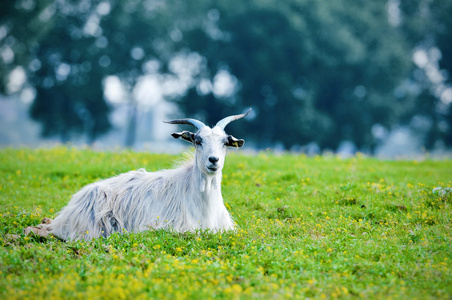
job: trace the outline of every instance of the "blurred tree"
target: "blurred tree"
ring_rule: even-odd
[[[130,118],[125,143],[127,147],[132,147],[135,141],[135,133],[138,107],[134,92],[138,79],[147,72],[147,64],[154,61],[158,67],[154,72],[169,73],[168,64],[182,49],[178,43],[177,17],[189,15],[188,19],[196,16],[195,10],[189,12],[184,1],[174,1],[167,3],[160,1],[69,0],[51,1],[20,0],[2,2],[3,14],[0,20],[0,33],[5,30],[5,37],[1,40],[3,48],[13,44],[12,51],[16,56],[2,76],[2,83],[7,82],[9,74],[16,66],[25,66],[29,84],[36,90],[36,97],[31,108],[31,116],[43,125],[43,136],[59,136],[63,142],[71,140],[74,135],[86,134],[90,144],[100,135],[108,131],[111,127],[108,117],[110,109],[103,96],[103,80],[110,75],[118,76],[126,92]],[[5,83],[2,89],[7,92]]]
[[[53,25],[53,21],[51,17],[51,0],[45,0],[37,2],[31,1],[4,0],[0,2],[0,91],[4,93],[8,92],[8,83],[10,73],[18,66],[26,66],[31,62],[30,51],[37,46],[39,42],[47,33]]]
[[[7,13],[0,20],[2,28],[7,28],[7,37],[3,39],[4,47],[10,44],[15,56],[12,66],[24,66],[28,79],[28,83],[36,90],[36,96],[31,108],[31,116],[42,124],[42,135],[46,137],[51,136],[59,136],[62,142],[67,142],[75,135],[85,133],[88,137],[88,142],[92,143],[97,137],[111,129],[108,117],[109,108],[103,97],[102,80],[107,72],[97,63],[102,57],[101,49],[96,44],[96,38],[89,27],[89,19],[93,17],[93,9],[97,3],[93,1],[43,1],[22,0],[18,1],[2,2]],[[2,77],[4,83],[7,79],[8,71]]]
[[[52,30],[47,33],[47,38],[42,40],[34,53],[36,59],[40,58],[40,67],[35,72],[31,73],[29,77],[36,89],[36,97],[31,109],[31,116],[43,124],[43,136],[59,136],[63,142],[70,141],[73,135],[84,133],[88,136],[88,144],[94,142],[97,137],[110,129],[110,123],[108,119],[109,108],[103,97],[102,80],[108,73],[102,62],[103,52],[96,44],[96,37],[86,33],[86,20],[90,18],[91,10],[75,5],[66,4],[58,9]]]
[[[404,119],[424,140],[424,144],[427,149],[432,149],[438,141],[442,141],[448,146],[452,146],[452,54],[452,5],[452,0],[436,1],[415,0],[400,2],[400,26],[414,50],[414,59],[417,63],[410,80],[419,88],[412,93],[403,93],[404,102],[411,102],[409,109],[405,111]]]
[[[152,72],[161,73],[167,73],[170,60],[181,50],[173,37],[179,33],[175,24],[179,16],[188,15],[191,19],[191,14],[184,10],[185,6],[183,1],[164,2],[153,0],[148,1],[103,1],[100,5],[108,5],[110,11],[100,19],[99,26],[102,32],[96,39],[104,45],[102,50],[103,54],[102,59],[108,60],[107,73],[118,76],[126,90],[129,106],[129,118],[128,127],[126,131],[125,146],[131,148],[135,142],[137,115],[139,108],[134,92],[138,79],[149,72],[148,67],[152,66]]]
[[[438,97],[431,85],[422,92],[412,92],[412,86],[429,85],[417,72],[411,73],[413,48],[429,40],[444,54],[439,67],[450,71],[450,21],[451,0],[402,2],[395,0],[322,2],[313,0],[264,1],[260,0],[222,2],[213,0],[144,0],[117,1],[113,0],[41,0],[5,0],[0,5],[0,56],[4,63],[0,65],[1,88],[6,92],[9,73],[21,65],[26,72],[29,83],[37,92],[31,111],[32,116],[43,124],[43,135],[59,135],[64,142],[76,134],[87,133],[90,143],[111,127],[108,117],[109,107],[103,97],[103,80],[110,75],[118,76],[126,90],[130,109],[130,120],[126,145],[133,146],[138,106],[134,93],[139,78],[149,72],[149,66],[163,77],[177,82],[179,93],[168,93],[168,98],[174,101],[186,116],[201,117],[211,125],[223,116],[254,107],[254,121],[230,124],[232,129],[242,127],[260,148],[280,143],[287,148],[315,141],[323,148],[335,149],[344,140],[353,141],[360,149],[372,149],[375,145],[372,129],[375,124],[389,127],[402,119],[411,122],[413,114],[426,116],[438,128],[444,128],[444,122],[451,122],[444,113],[438,119]],[[448,140],[444,130],[437,135],[430,135],[433,144],[437,136]]]
[[[128,101],[130,105],[130,120],[125,145],[132,148],[135,138],[136,116],[137,106],[132,93],[137,80],[145,71],[144,65],[148,60],[166,61],[173,55],[166,39],[172,27],[165,22],[172,20],[171,10],[158,1],[110,1],[94,0],[78,1],[74,0],[52,1],[19,0],[1,2],[2,14],[0,20],[0,32],[5,31],[5,37],[1,40],[3,48],[10,47],[16,58],[5,66],[2,77],[3,91],[8,92],[5,84],[11,71],[18,66],[23,66],[26,70],[29,84],[36,90],[36,97],[31,108],[31,116],[42,124],[42,136],[59,136],[64,143],[76,135],[87,134],[89,144],[112,127],[107,116],[110,109],[104,98],[103,89],[103,80],[109,75],[115,75],[120,78],[127,92]]]
[[[219,71],[226,70],[240,82],[237,94],[227,99],[210,95],[200,95],[198,86],[192,87],[199,92],[191,92],[178,103],[186,112],[195,112],[195,106],[206,103],[204,109],[218,112],[207,115],[217,119],[219,114],[225,115],[237,110],[236,106],[244,107],[253,106],[258,117],[249,124],[242,124],[258,143],[262,148],[280,142],[287,147],[315,141],[323,148],[336,148],[340,142],[347,139],[356,143],[359,148],[374,147],[371,129],[375,123],[389,126],[395,122],[398,103],[393,95],[394,90],[406,76],[411,66],[410,49],[399,29],[390,24],[385,1],[348,1],[322,2],[310,0],[276,1],[230,1],[226,4],[214,2],[207,14],[207,20],[197,28],[191,28],[184,31],[184,39],[191,49],[198,52],[208,60],[208,79],[212,82]],[[201,96],[207,100],[194,101]]]

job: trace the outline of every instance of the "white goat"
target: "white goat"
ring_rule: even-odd
[[[165,122],[172,124],[188,124],[194,126],[197,130],[196,134],[186,131],[171,134],[175,138],[180,138],[191,143],[195,146],[194,160],[176,169],[147,172],[143,169],[132,171],[107,179],[90,184],[77,192],[54,220],[44,219],[42,224],[25,228],[25,234],[32,232],[38,235],[45,236],[50,233],[64,240],[90,239],[102,236],[106,237],[115,232],[137,232],[153,229],[172,229],[178,232],[192,231],[198,229],[208,229],[214,232],[222,230],[229,230],[234,228],[234,223],[223,202],[221,191],[221,183],[222,171],[227,147],[242,147],[245,142],[225,133],[224,128],[230,122],[245,117],[248,113],[227,117],[221,120],[212,129],[196,119],[182,119]]]

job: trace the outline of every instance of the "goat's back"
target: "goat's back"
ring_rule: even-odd
[[[142,169],[125,173],[87,185],[74,195],[68,204],[53,221],[49,228],[53,234],[63,239],[89,239],[101,236],[107,236],[115,232],[120,232],[124,231],[133,232],[146,230],[150,227],[157,227],[163,218],[167,217],[165,211],[169,204],[178,197],[170,196],[175,194],[176,190],[184,188],[178,187],[187,177],[188,167],[182,167],[178,169],[164,170],[153,172],[148,172]],[[171,210],[174,210],[179,205],[173,205]]]

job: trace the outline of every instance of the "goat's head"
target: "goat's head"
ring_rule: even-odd
[[[187,131],[171,134],[175,139],[180,138],[191,143],[195,146],[195,158],[197,166],[203,173],[212,175],[221,172],[224,165],[224,161],[227,147],[234,147],[241,148],[244,144],[244,140],[236,138],[225,133],[224,128],[231,122],[245,117],[252,110],[250,109],[247,113],[238,115],[229,116],[221,120],[212,128],[197,120],[193,119],[179,119],[166,122],[172,124],[186,124],[194,126],[198,131],[194,133]]]

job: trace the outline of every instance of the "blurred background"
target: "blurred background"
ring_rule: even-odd
[[[197,118],[212,126],[222,117],[254,108],[249,117],[228,126],[227,131],[247,141],[247,148],[257,150],[269,148],[314,154],[332,152],[347,156],[358,151],[386,158],[417,156],[427,152],[433,155],[450,155],[452,140],[452,0],[377,0],[373,1],[259,0],[212,1],[208,0],[1,0],[0,5],[0,145],[5,146],[44,146],[65,143],[90,146],[96,149],[117,149],[128,148],[139,151],[179,152],[185,144],[171,140],[169,133],[178,129],[161,121],[181,117]]]

